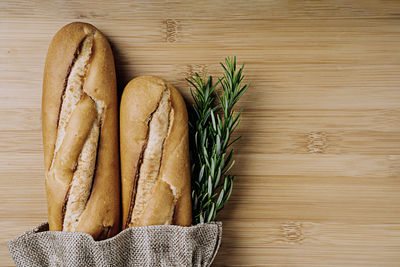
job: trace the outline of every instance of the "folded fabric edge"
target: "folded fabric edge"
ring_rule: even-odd
[[[214,250],[213,255],[211,258],[209,264],[208,262],[208,266],[211,266],[218,252],[219,248],[221,244],[222,236],[222,222],[211,222],[212,224],[216,224],[218,228],[218,233],[216,243]]]
[[[142,226],[138,227],[128,228],[122,231],[113,237],[109,238],[105,240],[98,241],[94,240],[92,236],[86,233],[80,232],[73,232],[53,231],[51,232],[56,232],[62,235],[77,235],[84,236],[88,238],[92,241],[98,243],[104,243],[109,242],[117,238],[127,232],[134,231],[141,229],[151,229],[160,227],[160,226],[174,229],[195,228],[203,227],[207,225],[215,225],[218,229],[218,237],[216,250],[220,247],[222,232],[222,222],[217,221],[213,222],[189,226],[167,225],[162,225]],[[35,234],[39,234],[45,232],[49,232],[48,223],[46,222],[40,224],[34,228],[27,231],[11,240],[7,242],[9,249],[11,244],[19,240]]]

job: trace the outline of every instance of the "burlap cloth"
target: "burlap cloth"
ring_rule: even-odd
[[[219,248],[222,235],[222,222],[202,224],[189,227],[174,226],[170,225],[138,227],[126,229],[113,238],[101,241],[96,241],[89,235],[84,233],[54,232],[48,231],[48,223],[42,224],[16,238],[8,243],[9,251],[17,266],[210,266]]]

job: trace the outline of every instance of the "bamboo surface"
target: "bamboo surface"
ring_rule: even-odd
[[[251,86],[237,106],[244,111],[237,135],[244,136],[235,146],[236,164],[231,173],[237,175],[231,199],[218,219],[224,222],[222,246],[213,266],[400,266],[400,1],[176,1],[84,1],[0,1],[0,266],[14,266],[6,246],[7,241],[46,220],[46,202],[44,186],[40,108],[43,67],[48,46],[52,37],[59,28],[72,21],[82,21],[94,24],[109,38],[114,52],[118,77],[119,95],[130,78],[140,75],[157,75],[173,83],[190,103],[189,88],[184,78],[195,72],[219,75],[221,70],[218,64],[225,56],[236,55],[240,63],[246,62],[245,75]]]

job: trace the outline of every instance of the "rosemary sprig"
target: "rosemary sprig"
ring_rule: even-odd
[[[248,84],[242,86],[244,64],[237,71],[236,64],[236,57],[230,58],[225,58],[225,64],[220,63],[224,71],[223,77],[219,79],[217,83],[213,84],[211,75],[207,79],[205,74],[201,78],[198,73],[186,80],[192,85],[191,92],[194,102],[193,109],[189,120],[191,143],[191,158],[193,221],[194,224],[214,221],[217,213],[222,209],[229,198],[231,194],[235,177],[227,173],[236,162],[232,159],[234,150],[229,147],[241,138],[239,137],[230,142],[232,134],[240,122],[241,111],[236,113],[233,108],[236,103],[245,92],[249,86]],[[218,85],[221,86],[222,92],[220,95],[215,92]]]

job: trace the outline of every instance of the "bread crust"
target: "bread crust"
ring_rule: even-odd
[[[188,117],[185,103],[179,92],[170,84],[159,78],[151,76],[142,76],[134,79],[128,83],[123,92],[120,110],[120,141],[121,163],[122,205],[123,215],[122,228],[147,225],[174,224],[186,226],[190,226],[192,221],[191,212],[189,146],[188,135]],[[163,140],[161,158],[158,168],[158,174],[152,187],[148,190],[140,190],[140,183],[149,178],[139,176],[144,173],[141,168],[144,164],[147,146],[152,145],[149,141],[152,129],[150,129],[157,110],[161,106],[167,92],[170,107],[169,109],[168,132]],[[145,207],[135,212],[136,204],[141,199],[146,199]],[[160,123],[166,123],[160,119]]]
[[[118,233],[120,222],[120,187],[119,164],[118,127],[116,79],[114,61],[110,45],[102,33],[92,25],[85,23],[75,22],[65,26],[56,33],[50,45],[45,63],[42,97],[42,123],[43,135],[46,190],[48,202],[48,214],[50,231],[63,231],[63,224],[67,200],[68,200],[71,186],[71,174],[82,162],[75,158],[81,151],[90,130],[97,125],[98,135],[97,148],[90,152],[89,158],[94,159],[95,165],[92,177],[89,177],[92,182],[90,193],[74,231],[89,233],[96,239],[102,239],[110,237]],[[82,48],[82,44],[86,39],[90,48],[89,57],[86,64],[77,77],[81,79],[81,93],[80,100],[72,109],[71,117],[66,116],[65,138],[58,137],[63,142],[68,142],[57,147],[57,136],[61,135],[60,126],[60,119],[61,109],[66,97],[65,93],[72,70]],[[62,169],[58,163],[56,155],[59,153],[63,154],[59,157],[68,163],[68,175],[54,173]],[[85,99],[87,103],[83,113],[75,116],[74,121],[74,111],[79,112],[79,103]],[[75,150],[64,154],[69,146]],[[93,124],[94,120],[98,124]]]

